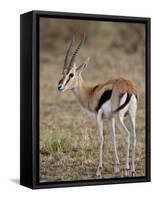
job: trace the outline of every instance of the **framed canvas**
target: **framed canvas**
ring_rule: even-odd
[[[20,16],[20,60],[21,72],[20,79],[21,107],[20,156],[20,184],[32,188],[45,188],[109,184],[143,182],[150,181],[150,65],[150,18],[85,14],[55,12],[43,11],[31,11]]]

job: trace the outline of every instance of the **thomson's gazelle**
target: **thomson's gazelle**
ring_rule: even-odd
[[[74,52],[69,62],[68,61],[68,57],[73,45],[73,38],[66,53],[62,75],[62,78],[59,82],[58,86],[58,90],[63,92],[67,90],[71,90],[79,102],[81,106],[95,115],[97,120],[99,135],[99,140],[100,144],[99,149],[99,163],[96,174],[97,176],[101,175],[102,162],[103,146],[104,139],[103,138],[103,119],[106,118],[109,120],[109,129],[114,156],[115,162],[114,169],[115,173],[119,171],[119,160],[117,152],[116,140],[115,131],[115,116],[117,113],[119,123],[118,124],[120,129],[124,136],[125,144],[125,153],[126,157],[125,170],[125,175],[128,176],[129,174],[134,175],[135,173],[135,154],[136,138],[135,127],[137,104],[137,93],[131,81],[121,78],[110,80],[102,84],[99,84],[92,87],[88,86],[82,77],[82,72],[88,64],[89,59],[85,62],[78,66],[75,63],[75,59],[80,48],[84,41],[84,37],[83,37]],[[130,133],[124,123],[124,116],[128,115],[131,127]],[[131,169],[129,166],[129,160],[130,146],[131,148]]]

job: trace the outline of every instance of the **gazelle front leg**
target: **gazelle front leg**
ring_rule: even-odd
[[[117,150],[116,140],[115,129],[115,119],[112,117],[111,116],[109,123],[110,137],[111,139],[112,149],[114,153],[115,164],[114,167],[114,172],[117,173],[120,171],[119,166],[119,160]]]
[[[99,136],[99,164],[97,169],[96,176],[100,176],[101,175],[101,171],[100,171],[102,168],[102,161],[103,147],[103,140],[104,142],[103,134],[103,129],[102,114],[103,114],[101,108],[98,112],[97,117],[97,121]]]

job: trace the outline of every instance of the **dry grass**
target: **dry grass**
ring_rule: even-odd
[[[60,78],[62,69],[64,54],[67,43],[67,39],[71,35],[70,32],[64,34],[65,38],[59,30],[58,36],[53,34],[50,40],[46,32],[41,31],[41,38],[40,75],[40,181],[60,181],[75,180],[96,179],[95,175],[98,162],[98,135],[95,120],[81,109],[70,91],[61,94],[57,90],[57,83]],[[123,77],[132,80],[137,86],[139,93],[139,106],[137,114],[137,125],[136,129],[137,133],[136,164],[137,176],[145,176],[145,81],[144,76],[145,72],[144,59],[144,28],[137,25],[122,25],[111,23],[98,23],[94,29],[95,22],[91,24],[89,30],[89,37],[86,44],[83,48],[77,62],[78,63],[89,55],[91,58],[90,64],[84,73],[85,79],[91,83],[99,83],[117,77]],[[119,174],[114,175],[113,164],[113,156],[109,139],[107,121],[105,121],[105,126],[104,135],[105,139],[104,146],[104,159],[103,157],[104,169],[101,178],[124,177],[123,170],[125,161],[124,150],[124,142],[122,136],[116,128],[118,150],[121,166],[121,170]],[[53,21],[50,25],[43,19],[41,27],[47,27],[46,23],[52,27]],[[69,27],[72,32],[73,30],[72,26],[68,23],[63,23],[63,27]],[[138,41],[138,37],[143,37],[141,41],[134,47],[136,41]],[[136,29],[141,31],[141,36],[138,35]],[[58,46],[56,46],[56,39],[58,42]],[[60,37],[59,41],[56,37]],[[53,43],[52,45],[47,43]]]

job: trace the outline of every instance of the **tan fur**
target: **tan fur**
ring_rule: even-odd
[[[79,77],[78,75],[76,86],[73,90],[74,93],[77,98],[82,106],[91,112],[96,112],[95,109],[97,105],[99,100],[104,92],[107,90],[112,90],[111,103],[112,111],[116,110],[118,108],[120,101],[120,95],[122,95],[124,93],[135,94],[133,95],[137,96],[137,94],[136,90],[131,81],[121,78],[110,80],[106,82],[103,84],[99,84],[91,87],[87,85],[86,84],[81,75]]]

